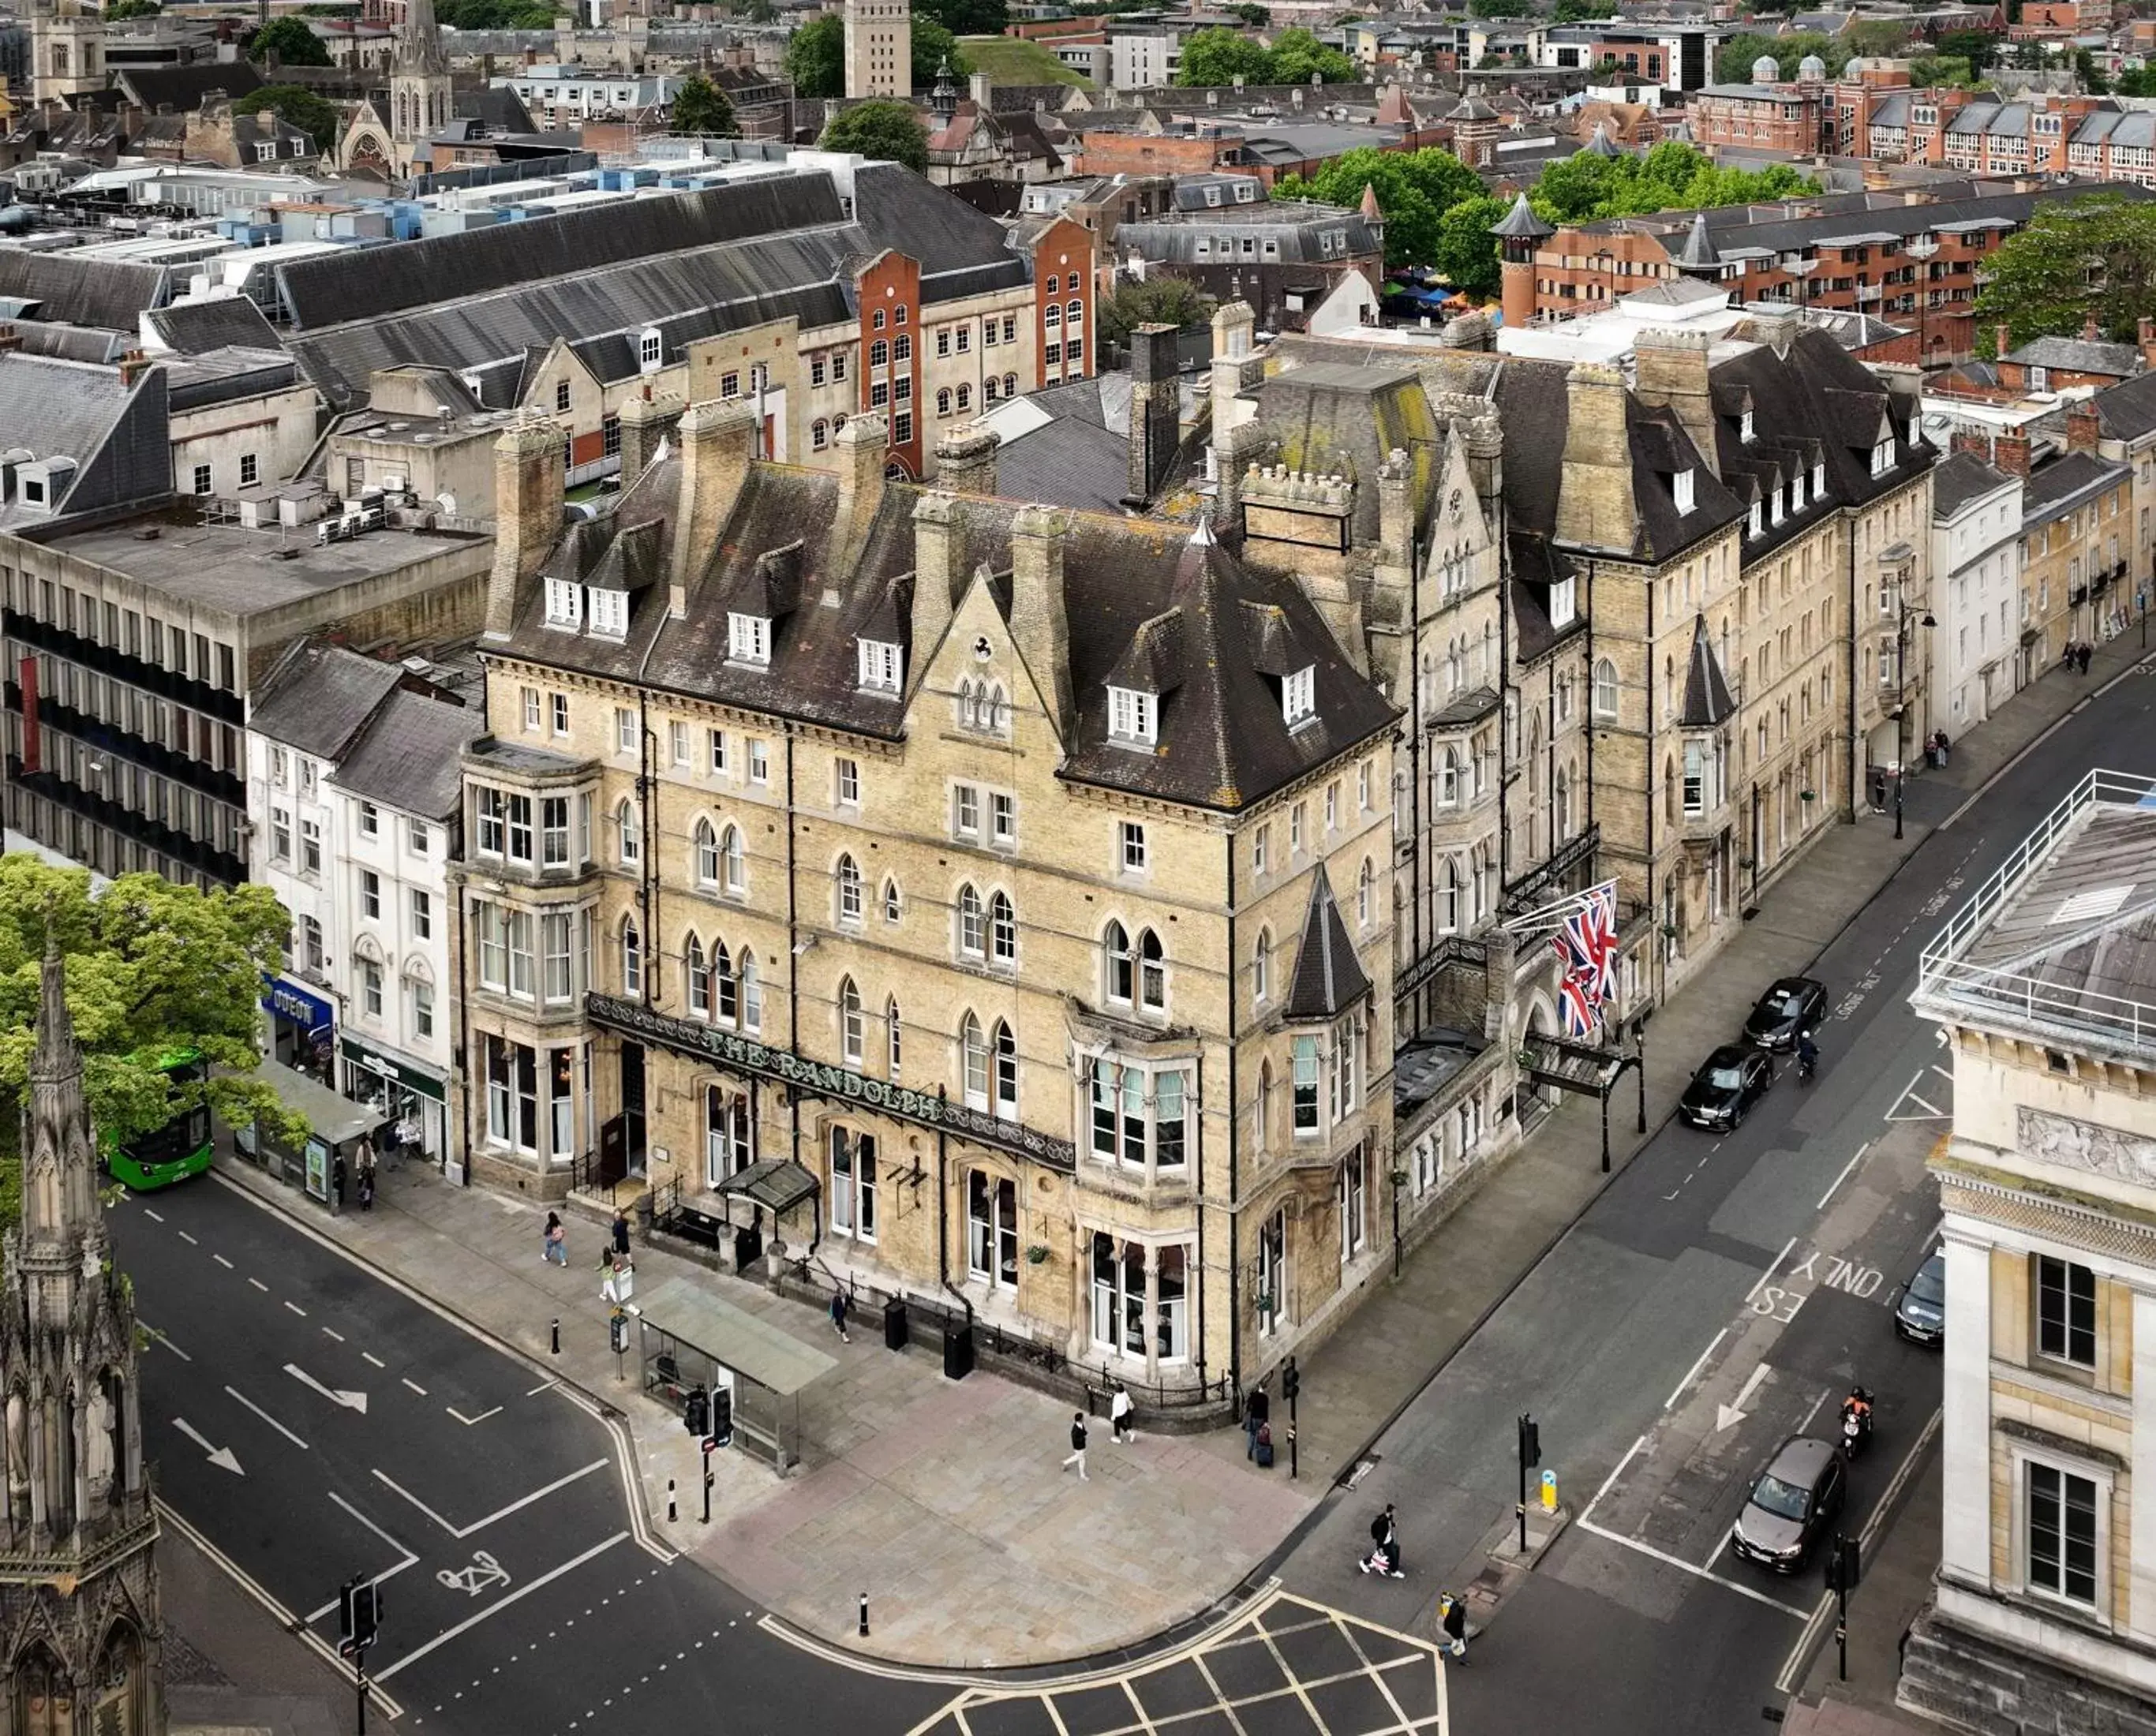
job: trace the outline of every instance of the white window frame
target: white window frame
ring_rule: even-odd
[[[2112,1514],[2115,1474],[2108,1466],[2041,1448],[2018,1438],[2006,1437],[2012,1468],[2012,1569],[2015,1590],[2035,1602],[2107,1618],[2111,1610],[2112,1566]],[[2031,1580],[2030,1523],[2034,1513],[2030,1472],[2035,1466],[2091,1483],[2095,1490],[2095,1600],[2088,1603]]]
[[[769,667],[771,644],[771,624],[769,618],[738,612],[728,613],[729,644],[728,660],[761,668]]]
[[[1314,685],[1314,665],[1308,665],[1286,675],[1282,682],[1282,707],[1285,722],[1291,731],[1315,717]]]
[[[1150,747],[1157,743],[1157,696],[1136,690],[1111,686],[1108,689],[1109,702],[1108,735],[1111,741],[1133,745]]]

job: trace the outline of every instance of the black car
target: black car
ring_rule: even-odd
[[[1905,1287],[1894,1308],[1894,1325],[1900,1335],[1918,1344],[1939,1345],[1943,1340],[1945,1279],[1943,1251],[1935,1251],[1926,1259]]]
[[[1730,1536],[1733,1554],[1788,1574],[1799,1571],[1815,1542],[1840,1513],[1847,1491],[1840,1451],[1826,1441],[1804,1436],[1790,1436],[1756,1482]]]
[[[1774,1076],[1772,1062],[1764,1053],[1733,1045],[1723,1045],[1712,1051],[1697,1072],[1680,1100],[1679,1114],[1692,1125],[1712,1130],[1731,1130],[1740,1124],[1753,1103],[1771,1086]]]
[[[1786,1052],[1793,1051],[1801,1031],[1815,1030],[1827,1012],[1827,992],[1823,984],[1811,978],[1794,977],[1778,980],[1758,1000],[1743,1028],[1745,1041],[1768,1051]]]

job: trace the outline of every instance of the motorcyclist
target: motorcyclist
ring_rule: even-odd
[[[1800,1032],[1797,1045],[1797,1054],[1800,1076],[1809,1078],[1815,1071],[1819,1054],[1818,1047],[1810,1030]]]
[[[1842,1403],[1841,1413],[1845,1420],[1854,1420],[1861,1430],[1868,1432],[1871,1425],[1872,1410],[1872,1394],[1860,1384],[1853,1387]]]

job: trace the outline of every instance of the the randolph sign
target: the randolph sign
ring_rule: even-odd
[[[597,993],[587,994],[587,1014],[603,1028],[742,1072],[752,1074],[829,1100],[860,1104],[865,1108],[1030,1158],[1068,1173],[1075,1168],[1075,1144],[950,1101],[944,1094],[916,1091],[797,1055],[703,1023],[660,1014],[636,1002]]]

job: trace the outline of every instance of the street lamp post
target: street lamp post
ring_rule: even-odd
[[[1903,838],[1903,791],[1906,781],[1907,718],[1906,678],[1912,623],[1919,619],[1918,613],[1903,600],[1897,600],[1898,614],[1897,642],[1897,754],[1894,793],[1895,821],[1894,838],[1898,840]],[[1928,629],[1936,626],[1935,618],[1928,612],[1921,615],[1921,624]]]
[[[1905,254],[1917,263],[1918,277],[1916,304],[1919,323],[1919,347],[1918,366],[1920,369],[1928,365],[1929,358],[1927,343],[1926,316],[1929,295],[1928,263],[1940,251],[1938,241],[1921,239],[1907,244],[1904,249]]]

